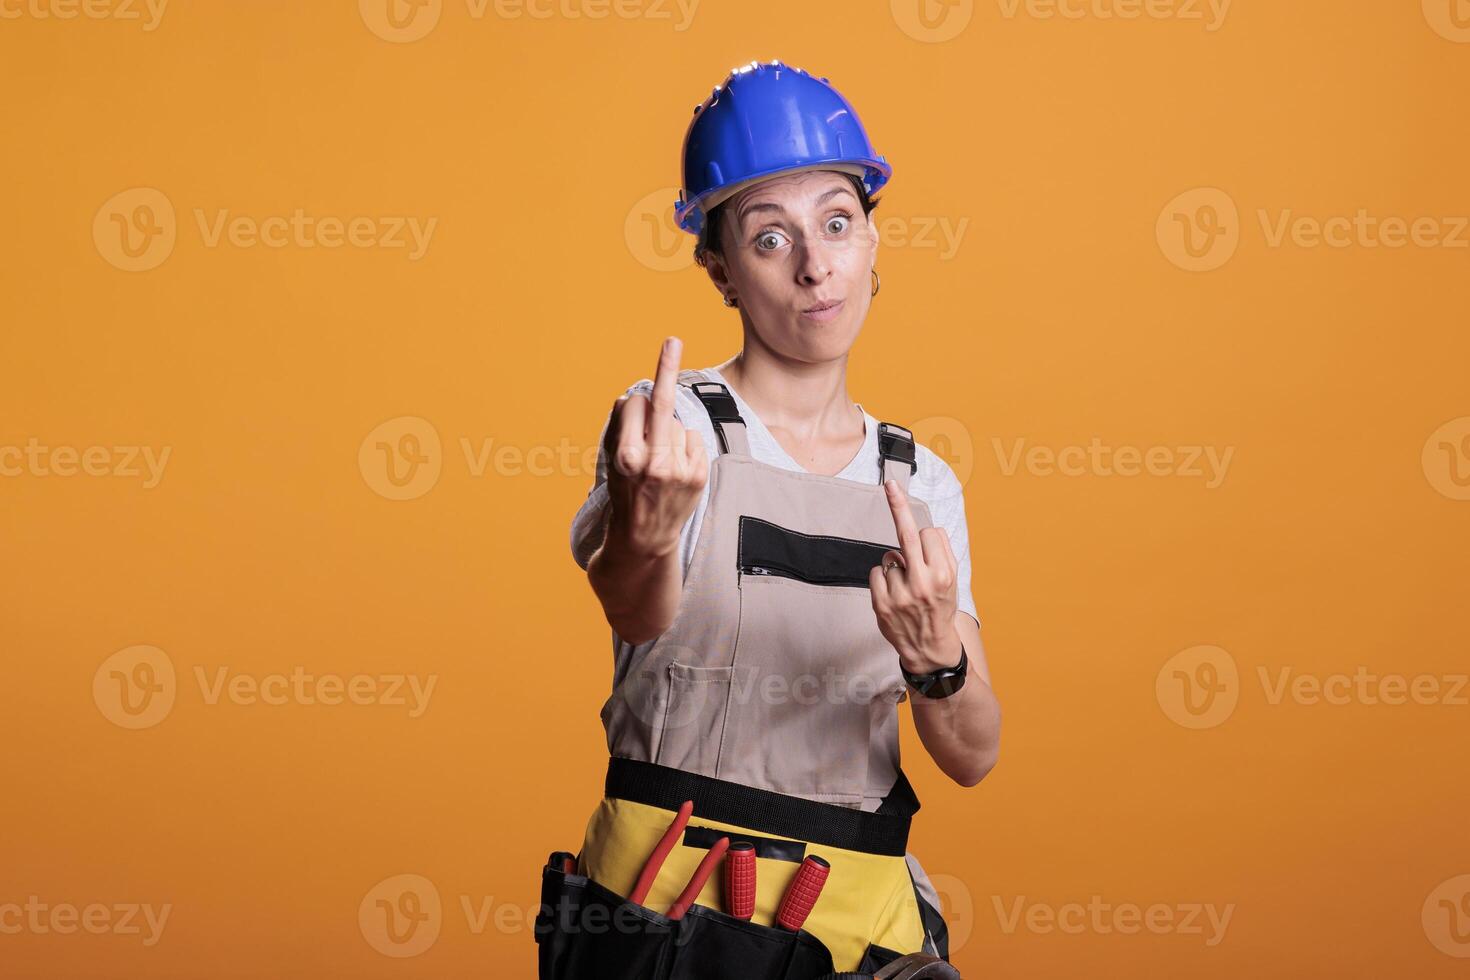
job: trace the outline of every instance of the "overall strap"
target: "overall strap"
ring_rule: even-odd
[[[880,460],[880,482],[893,478],[907,494],[911,474],[917,471],[915,443],[910,429],[892,423],[880,422],[878,428],[878,445]]]
[[[750,455],[746,426],[733,397],[726,386],[719,382],[709,380],[701,371],[690,369],[681,372],[678,378],[679,383],[688,386],[704,406],[710,417],[722,452]]]

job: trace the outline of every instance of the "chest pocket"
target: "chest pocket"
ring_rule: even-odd
[[[746,514],[740,517],[737,557],[740,606],[727,716],[716,772],[717,777],[767,787],[776,791],[853,807],[859,806],[869,786],[871,740],[884,728],[903,689],[895,653],[876,627],[867,577],[890,545],[852,538],[809,534]]]

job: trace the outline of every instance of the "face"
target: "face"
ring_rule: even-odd
[[[850,178],[842,172],[816,170],[770,178],[745,189],[725,203],[720,231],[724,259],[712,258],[707,269],[722,293],[736,297],[747,321],[763,343],[784,357],[810,362],[832,360],[845,355],[857,338],[871,301],[872,272],[876,258],[877,233],[870,215],[864,215]]]

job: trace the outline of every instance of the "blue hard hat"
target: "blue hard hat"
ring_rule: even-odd
[[[814,78],[805,71],[774,60],[763,65],[754,61],[734,69],[703,103],[696,107],[682,147],[683,191],[675,203],[675,222],[684,230],[698,235],[710,209],[754,181],[786,172],[816,169],[838,170],[860,176],[870,197],[886,184],[893,170],[884,157],[876,154],[852,105],[824,78]]]

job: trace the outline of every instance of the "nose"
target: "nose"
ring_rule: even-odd
[[[829,253],[829,246],[818,236],[805,236],[798,246],[797,279],[802,286],[809,286],[823,282],[830,278],[832,271],[832,257]]]

